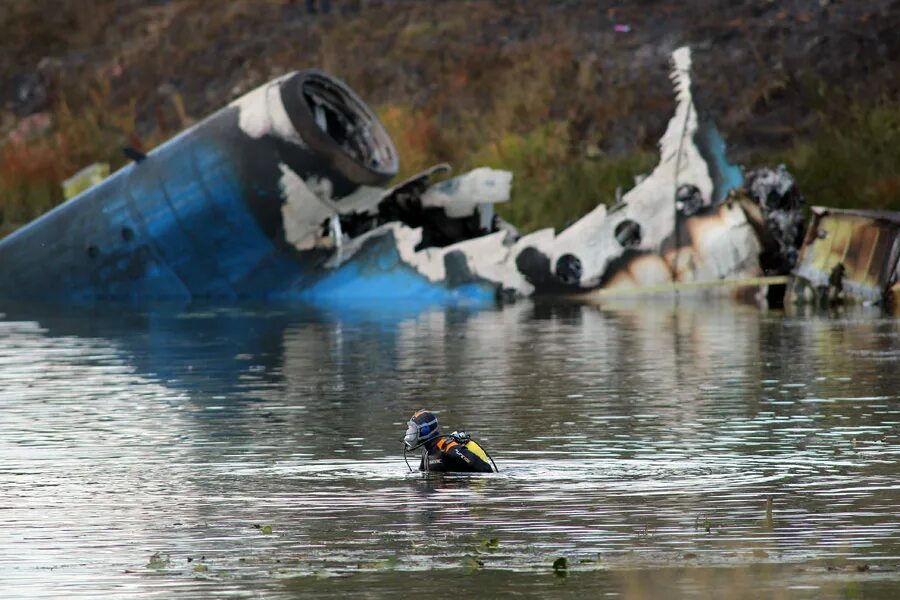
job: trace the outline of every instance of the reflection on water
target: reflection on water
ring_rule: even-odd
[[[409,571],[442,569],[430,575],[460,589],[575,594],[585,586],[652,598],[667,585],[686,592],[720,584],[741,592],[784,589],[814,597],[844,594],[847,584],[890,598],[900,586],[900,471],[896,466],[900,445],[900,322],[865,313],[785,316],[721,303],[668,304],[605,308],[523,303],[491,311],[437,310],[415,313],[382,306],[336,314],[291,306],[167,307],[140,310],[104,305],[83,309],[0,306],[0,585],[7,596],[191,596],[199,591],[346,594],[367,590],[385,594],[409,588]],[[446,429],[467,428],[493,453],[502,471],[495,476],[423,478],[407,472],[399,446],[408,414],[424,406],[437,411]],[[554,578],[549,566],[559,555],[568,557],[570,577]]]

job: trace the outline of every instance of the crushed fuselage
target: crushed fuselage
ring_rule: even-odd
[[[447,167],[438,166],[389,189],[382,187],[397,173],[397,157],[392,142],[370,109],[344,84],[319,72],[292,73],[258,88],[147,155],[0,242],[0,295],[32,298],[286,298],[328,303],[382,299],[467,303],[538,294],[598,295],[604,292],[680,284],[755,281],[762,276],[787,273],[796,259],[796,243],[790,236],[800,218],[800,202],[770,199],[763,175],[745,176],[725,159],[724,143],[713,125],[699,118],[691,92],[690,51],[682,47],[672,55],[677,108],[660,143],[660,163],[609,209],[602,204],[562,232],[544,229],[523,236],[496,215],[495,205],[509,200],[513,174],[485,167],[432,184]]]

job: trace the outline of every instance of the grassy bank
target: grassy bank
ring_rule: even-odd
[[[651,148],[612,156],[572,138],[567,121],[550,122],[523,133],[498,124],[491,114],[472,118],[469,135],[454,127],[440,128],[424,114],[391,104],[378,110],[399,148],[404,174],[410,174],[433,163],[450,161],[458,172],[481,165],[511,170],[515,175],[512,201],[501,208],[501,214],[524,231],[550,226],[560,229],[602,202],[611,203],[617,188],[627,189],[634,183],[634,177],[651,169],[658,157]],[[787,149],[754,155],[747,165],[786,163],[811,204],[848,208],[900,210],[900,104],[885,100],[868,103],[848,100],[849,110],[820,109],[815,135],[807,139],[799,139]],[[96,106],[75,115],[64,102],[55,109],[49,129],[0,145],[0,231],[9,232],[17,224],[26,223],[62,201],[61,182],[81,167],[95,161],[109,162],[115,169],[126,161],[119,151],[122,139],[147,147],[161,142],[172,132],[159,132],[139,140],[134,133],[133,107],[111,107],[104,103],[101,89]]]
[[[835,89],[818,107],[816,133],[809,139],[800,139],[789,149],[758,156],[756,161],[784,162],[795,176],[799,186],[810,204],[837,207],[900,211],[900,102],[885,99],[863,100],[848,97]]]
[[[337,3],[333,15],[308,16],[304,2],[234,0],[224,10],[212,11],[204,0],[177,0],[149,5],[138,0],[79,0],[68,3],[15,0],[0,7],[0,93],[15,98],[23,77],[39,74],[49,99],[39,110],[16,113],[8,102],[0,111],[0,233],[37,216],[62,200],[60,183],[85,165],[102,160],[115,169],[126,161],[118,149],[124,144],[148,150],[252,87],[292,69],[319,66],[342,78],[375,107],[399,149],[403,176],[438,162],[450,162],[459,172],[482,164],[515,172],[512,202],[501,208],[502,215],[526,231],[545,226],[561,227],[628,186],[656,162],[655,145],[674,106],[666,58],[675,44],[696,43],[694,79],[700,101],[720,120],[734,156],[747,166],[787,162],[811,203],[836,206],[898,209],[899,106],[894,74],[878,48],[896,37],[877,0],[863,8],[851,3],[830,3],[821,15],[737,1],[724,13],[712,16],[701,1],[673,5],[661,1],[633,9],[593,2],[544,3],[490,0],[443,3],[400,0],[388,4],[364,1]],[[861,22],[867,24],[866,44],[854,49]],[[631,33],[615,34],[612,26],[627,22]],[[810,35],[824,36],[810,51]]]
[[[127,161],[119,149],[125,144],[148,149],[166,140],[174,131],[154,130],[140,138],[136,132],[135,107],[134,102],[118,105],[111,100],[108,82],[97,80],[89,83],[91,101],[74,110],[64,96],[57,101],[50,112],[23,119],[0,146],[0,232],[8,233],[16,224],[26,223],[63,201],[62,182],[83,167],[94,162],[106,162],[116,169]]]

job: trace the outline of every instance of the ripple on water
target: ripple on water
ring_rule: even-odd
[[[286,310],[94,311],[63,316],[38,313],[25,320],[10,311],[0,319],[0,515],[0,581],[18,596],[96,596],[99,592],[148,597],[196,593],[199,579],[214,579],[222,592],[285,591],[299,578],[347,574],[364,583],[368,574],[459,568],[482,561],[487,568],[527,573],[543,571],[556,556],[567,555],[575,571],[765,564],[829,565],[841,573],[848,560],[890,574],[900,560],[900,479],[897,472],[900,372],[884,365],[900,353],[900,334],[894,321],[874,318],[832,322],[814,317],[788,320],[727,307],[605,311],[568,305],[545,313],[523,304],[495,312],[435,311],[414,315],[319,315]],[[437,409],[446,428],[467,427],[491,450],[502,471],[492,476],[428,476],[408,472],[398,447],[407,414],[423,405]]]

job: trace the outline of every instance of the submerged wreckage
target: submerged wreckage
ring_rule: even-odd
[[[374,114],[345,84],[317,71],[292,73],[259,87],[147,155],[130,151],[133,163],[0,242],[0,295],[32,298],[281,298],[330,303],[381,299],[471,303],[538,294],[567,294],[594,297],[623,290],[751,287],[784,281],[763,276],[788,274],[796,265],[802,233],[801,199],[787,172],[768,170],[745,173],[725,159],[724,143],[713,124],[699,119],[691,94],[690,49],[680,48],[671,59],[678,106],[660,142],[660,164],[610,208],[602,204],[559,234],[548,228],[522,236],[495,214],[494,204],[509,200],[512,174],[485,167],[432,185],[431,178],[447,169],[443,164],[386,190],[385,184],[398,173],[397,150]]]

